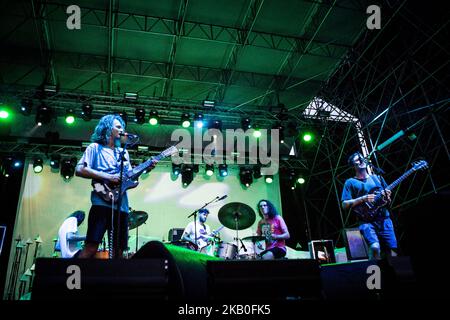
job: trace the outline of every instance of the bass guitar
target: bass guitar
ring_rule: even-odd
[[[154,166],[162,159],[170,156],[178,152],[178,150],[174,145],[162,152],[158,155],[137,166],[123,175],[121,188],[117,185],[111,185],[107,183],[96,180],[92,180],[92,186],[96,194],[106,202],[114,202],[118,201],[120,195],[124,194],[126,190],[137,187],[139,183],[138,180],[139,176],[145,171]]]
[[[213,239],[217,234],[221,230],[225,227],[223,226],[222,226],[217,229],[211,232],[209,235],[203,236],[198,237],[197,242],[198,247],[198,251],[200,251],[209,245],[210,245],[213,240]]]
[[[407,171],[400,177],[384,189],[382,187],[378,187],[372,188],[369,192],[369,194],[375,194],[375,198],[373,202],[365,202],[354,207],[353,210],[359,220],[365,222],[370,222],[374,221],[382,215],[383,209],[389,202],[382,190],[392,190],[413,173],[419,170],[422,170],[428,168],[428,163],[424,160],[422,160],[417,162],[413,163],[413,167]]]

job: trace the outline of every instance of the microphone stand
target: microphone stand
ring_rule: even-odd
[[[219,195],[212,200],[206,203],[200,208],[196,210],[187,217],[187,218],[191,218],[189,217],[193,216],[194,228],[194,242],[196,246],[196,251],[200,251],[198,250],[197,237],[197,213],[201,210],[203,209],[210,204],[219,200]]]
[[[124,161],[126,150],[128,144],[127,140],[124,144],[123,149],[119,155],[120,162],[119,183],[119,194],[117,204],[117,209],[113,210],[116,219],[113,218],[111,235],[112,239],[112,247],[113,245],[112,255],[113,256],[109,258],[120,258],[116,256],[119,251],[119,245],[120,227],[121,229],[120,221],[120,217],[121,207],[123,195],[122,189],[123,185],[123,177]],[[114,224],[114,220],[117,220],[117,232]],[[132,144],[132,145],[137,144],[138,140]],[[124,226],[127,227],[129,226]]]

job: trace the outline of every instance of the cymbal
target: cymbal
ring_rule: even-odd
[[[134,210],[130,211],[128,219],[129,230],[133,229],[137,227],[138,227],[144,223],[145,223],[148,218],[148,214],[146,212],[142,211],[137,211]]]
[[[226,227],[230,229],[237,230],[242,230],[252,226],[256,219],[255,211],[249,206],[243,203],[236,202],[232,202],[225,205],[220,209],[218,213],[219,221]],[[236,229],[236,222],[238,223]]]
[[[266,239],[264,236],[250,236],[242,238],[242,240],[249,240],[253,242],[255,242],[262,241]]]

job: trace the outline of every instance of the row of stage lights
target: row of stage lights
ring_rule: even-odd
[[[64,180],[69,181],[74,175],[75,169],[77,161],[75,157],[62,159],[59,155],[52,155],[50,158],[50,166],[53,172],[59,171]],[[176,178],[180,175],[183,187],[187,187],[194,179],[194,174],[199,172],[199,165],[187,164],[176,165],[172,163],[172,175]],[[254,180],[262,177],[261,172],[261,168],[257,166],[252,167],[244,166],[239,168],[239,175],[240,183],[247,188],[251,186]],[[23,161],[19,159],[15,159],[11,157],[6,157],[2,159],[2,173],[5,177],[9,177],[12,170],[18,169],[22,167]],[[295,189],[297,185],[301,185],[305,183],[305,179],[298,176],[293,170],[288,173],[289,180],[293,181],[291,189]],[[44,167],[44,161],[42,157],[35,157],[33,160],[33,169],[34,173],[38,174],[42,172]],[[219,177],[224,178],[228,176],[228,166],[225,164],[220,164],[217,166]],[[210,164],[205,164],[205,175],[211,178],[214,174],[214,165]],[[263,177],[267,184],[271,184],[274,179],[272,175],[267,175]]]
[[[74,176],[77,159],[74,157],[61,159],[60,155],[52,155],[50,158],[50,166],[53,171],[59,171],[64,180],[70,180]],[[13,172],[22,168],[23,164],[23,160],[16,158],[7,156],[2,158],[1,165],[1,174],[8,178]],[[35,157],[33,160],[33,172],[37,174],[42,172],[44,167],[44,160],[40,157]]]
[[[188,128],[192,126],[199,128],[207,127],[209,129],[215,129],[222,130],[222,121],[213,119],[209,121],[205,121],[203,113],[196,113],[192,116],[188,113],[184,113],[180,118],[179,125],[184,128]],[[41,126],[50,122],[55,116],[53,109],[42,103],[41,103],[36,112],[35,122],[37,126]],[[253,136],[258,139],[261,135],[261,132],[257,126],[253,126],[251,119],[247,117],[241,119],[241,127],[244,131],[252,128],[254,129]],[[92,120],[93,105],[84,102],[81,107],[81,112],[79,117],[86,121]],[[134,122],[138,124],[143,124],[147,122],[146,112],[144,108],[139,107],[135,109],[135,115]],[[30,115],[33,107],[33,101],[29,99],[23,99],[21,103],[20,110],[23,115]],[[65,120],[66,124],[71,125],[75,123],[77,116],[73,109],[67,109],[65,116]],[[156,110],[151,110],[148,119],[148,123],[153,126],[160,124],[160,118]],[[10,119],[11,110],[5,106],[0,105],[0,121]],[[302,142],[309,144],[314,141],[314,134],[309,131],[304,131],[301,135]],[[281,123],[277,123],[272,129],[279,129],[280,142],[284,144],[285,136],[285,128]],[[127,112],[123,111],[118,113],[127,124],[128,118]]]
[[[179,125],[184,128],[188,128],[192,126],[199,128],[207,127],[209,129],[222,129],[222,120],[215,120],[205,121],[203,113],[196,113],[192,116],[188,113],[183,113],[180,118]],[[135,109],[134,123],[142,125],[147,122],[153,126],[160,124],[160,117],[157,110],[151,110],[147,119],[145,108],[139,107]],[[37,107],[35,122],[38,127],[48,123],[55,118],[54,110],[43,103]],[[250,118],[246,117],[241,119],[241,127],[244,131],[253,128],[254,132],[253,134],[255,138],[259,138],[262,134],[257,126],[254,127]],[[85,103],[81,105],[81,112],[79,117],[86,121],[90,121],[92,117],[93,108],[92,104]],[[33,107],[33,101],[29,99],[23,99],[20,106],[20,112],[24,115],[30,115]],[[77,118],[76,112],[72,109],[67,109],[64,117],[66,124],[70,125],[74,124]],[[10,115],[8,108],[0,106],[0,120],[8,119]],[[279,129],[280,138],[280,142],[284,144],[284,126],[278,123],[272,129]],[[307,143],[312,142],[314,135],[310,132],[303,132],[302,137],[303,141]],[[127,112],[123,111],[118,113],[127,124],[128,118]]]

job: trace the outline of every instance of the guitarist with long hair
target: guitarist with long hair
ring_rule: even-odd
[[[106,115],[101,118],[92,135],[91,140],[92,142],[86,149],[76,168],[76,175],[83,178],[96,180],[113,185],[118,185],[120,181],[120,165],[121,161],[120,156],[122,152],[121,143],[121,136],[124,132],[125,128],[125,124],[122,118],[118,115]],[[81,258],[92,258],[96,255],[99,245],[102,241],[105,231],[115,228],[120,219],[120,234],[113,234],[118,237],[119,248],[116,254],[118,257],[122,257],[123,251],[127,249],[128,245],[128,215],[129,209],[127,193],[125,192],[122,197],[119,218],[112,224],[113,209],[117,210],[117,203],[104,201],[95,191],[91,191],[91,201],[92,205],[89,213],[87,234],[84,248],[78,257]],[[130,164],[128,151],[124,151],[124,159],[123,172],[125,173],[132,169]]]
[[[341,200],[343,209],[353,211],[358,218],[360,223],[359,228],[370,249],[369,255],[371,259],[380,259],[382,251],[391,256],[396,256],[397,244],[394,228],[389,212],[385,206],[377,209],[377,214],[369,219],[363,214],[363,208],[370,204],[375,203],[380,196],[384,198],[385,202],[389,203],[390,199],[391,191],[386,188],[386,183],[382,177],[380,178],[376,175],[369,175],[367,168],[367,163],[361,153],[357,152],[351,155],[348,159],[348,165],[354,168],[355,176],[346,180],[344,186]],[[381,191],[380,195],[375,194],[373,191],[376,187]]]

